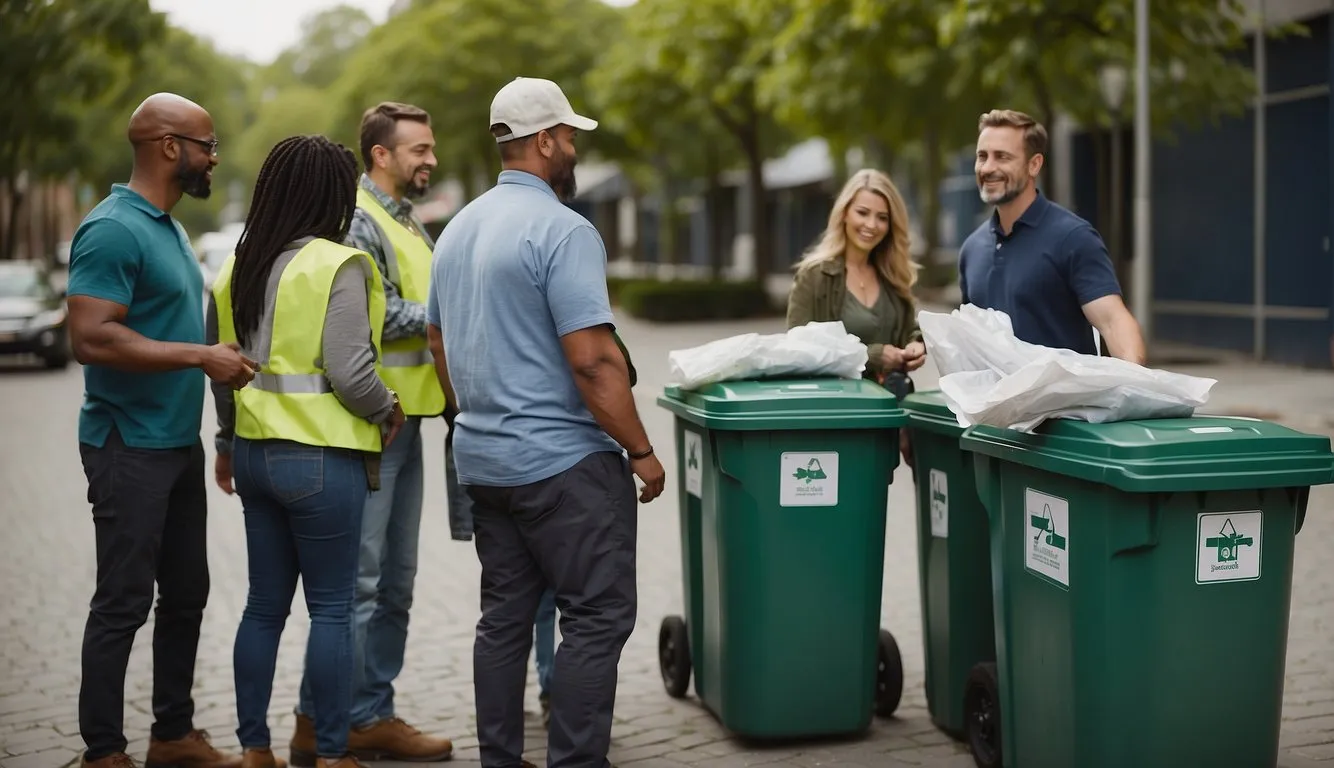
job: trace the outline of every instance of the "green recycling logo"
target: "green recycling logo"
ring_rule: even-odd
[[[1034,539],[1035,543],[1041,541],[1045,533],[1045,544],[1059,550],[1065,550],[1067,540],[1056,531],[1049,504],[1044,503],[1043,513],[1039,515],[1030,515],[1030,526],[1039,530]]]
[[[1218,563],[1229,563],[1238,561],[1238,551],[1241,546],[1253,546],[1254,542],[1252,538],[1241,536],[1236,530],[1229,517],[1224,523],[1217,536],[1210,537],[1205,540],[1205,545],[1216,550]]]
[[[698,449],[698,443],[691,442],[688,446],[689,452],[687,462],[687,469],[695,469],[699,468]]]
[[[795,471],[794,478],[798,480],[804,480],[808,486],[813,480],[823,480],[828,478],[817,458],[811,458],[806,467],[798,467]]]

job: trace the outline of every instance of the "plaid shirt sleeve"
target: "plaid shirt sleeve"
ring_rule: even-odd
[[[370,254],[383,278],[386,303],[386,311],[382,337],[383,341],[391,341],[405,338],[422,337],[426,336],[426,308],[424,304],[406,300],[400,295],[398,287],[390,280],[387,264],[385,238],[380,228],[367,213],[358,208],[353,215],[346,244]]]

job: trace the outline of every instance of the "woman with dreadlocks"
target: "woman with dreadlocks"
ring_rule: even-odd
[[[241,241],[214,283],[209,321],[221,342],[235,341],[260,367],[250,385],[232,395],[225,387],[213,388],[220,426],[214,479],[226,493],[238,492],[244,506],[250,591],[233,650],[239,738],[247,768],[276,768],[282,764],[271,752],[267,720],[278,648],[299,575],[311,620],[306,656],[307,678],[312,689],[318,755],[292,754],[293,764],[349,768],[360,764],[348,751],[353,663],[351,609],[358,558],[361,513],[367,494],[375,485],[378,456],[405,418],[396,398],[374,371],[384,313],[382,279],[367,255],[343,245],[355,207],[357,168],[351,151],[320,136],[297,136],[276,144],[261,169]]]

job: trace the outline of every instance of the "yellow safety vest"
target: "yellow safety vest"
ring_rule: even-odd
[[[377,363],[377,371],[388,386],[396,391],[405,415],[436,417],[445,410],[445,396],[439,382],[427,340],[425,336],[385,341],[382,357]],[[357,205],[371,216],[388,238],[390,247],[386,253],[388,276],[399,288],[400,294],[405,300],[425,304],[428,298],[432,252],[424,239],[392,217],[374,196],[363,188],[358,188]]]
[[[314,239],[294,256],[281,273],[272,317],[273,331],[269,356],[248,386],[235,392],[235,434],[251,440],[282,439],[315,446],[336,447],[377,453],[382,451],[381,428],[349,411],[336,397],[322,367],[324,325],[335,274],[350,259],[363,259],[369,287],[369,315],[373,344],[379,348],[385,310],[382,278],[368,254],[324,239]],[[235,254],[225,260],[212,288],[217,310],[219,342],[237,342],[231,300],[231,283]]]

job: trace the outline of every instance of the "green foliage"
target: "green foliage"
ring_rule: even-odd
[[[751,185],[761,187],[763,161],[780,153],[791,139],[758,96],[760,76],[773,63],[769,28],[737,0],[638,0],[626,10],[626,25],[623,40],[612,48],[594,78],[614,126],[626,133],[629,144],[648,154],[654,167],[667,173],[713,176],[725,168],[744,167]],[[771,234],[762,195],[752,197],[751,216],[757,254],[768,254]],[[731,146],[720,150],[718,138],[729,136]]]
[[[272,92],[300,85],[313,89],[323,89],[332,86],[345,71],[348,59],[359,47],[376,25],[363,9],[347,5],[341,5],[314,14],[304,21],[301,41],[284,52],[256,78],[262,90],[261,97],[272,96]]]
[[[582,79],[602,46],[598,38],[587,31],[614,21],[616,12],[598,0],[531,0],[522,4],[502,0],[437,0],[416,3],[371,32],[363,46],[351,58],[343,77],[337,82],[334,115],[340,140],[354,142],[363,110],[383,100],[396,100],[416,104],[431,113],[441,170],[458,173],[470,179],[498,168],[497,152],[488,130],[490,101],[498,89],[517,76],[545,77],[559,83],[577,110],[586,109],[589,102]]]
[[[164,34],[144,47],[136,59],[123,58],[114,62],[115,82],[84,108],[80,141],[86,152],[81,164],[81,177],[92,185],[99,197],[108,192],[111,184],[128,180],[134,158],[125,134],[130,115],[143,99],[156,92],[172,92],[193,100],[210,112],[219,142],[219,164],[214,172],[213,193],[207,201],[184,197],[173,213],[193,236],[215,228],[220,212],[230,203],[242,212],[254,178],[240,156],[253,117],[248,88],[249,65],[220,53],[208,43],[183,30],[169,27]]]
[[[700,281],[690,280],[666,281],[637,280],[624,283],[617,291],[620,306],[633,317],[660,322],[681,322],[747,318],[772,314],[777,310],[762,285],[755,282]]]
[[[116,80],[118,58],[122,61],[161,35],[164,27],[160,15],[152,12],[146,0],[3,0],[0,4],[0,91],[8,106],[0,114],[0,177],[11,178],[22,169],[48,176],[73,170],[81,159],[76,140],[85,103]]]
[[[1121,115],[1128,121],[1134,114],[1134,2],[1128,0],[956,0],[941,22],[942,41],[958,51],[959,72],[1000,90],[1016,108],[1031,109],[1039,119],[1050,120],[1058,107],[1086,125],[1106,124],[1110,115],[1099,81],[1100,71],[1107,64],[1123,66],[1128,75]],[[1150,5],[1151,118],[1155,128],[1164,133],[1178,126],[1195,128],[1242,110],[1255,93],[1253,77],[1236,53],[1245,47],[1245,5],[1239,0],[1175,0]],[[1287,26],[1274,34],[1286,34],[1294,29]]]

